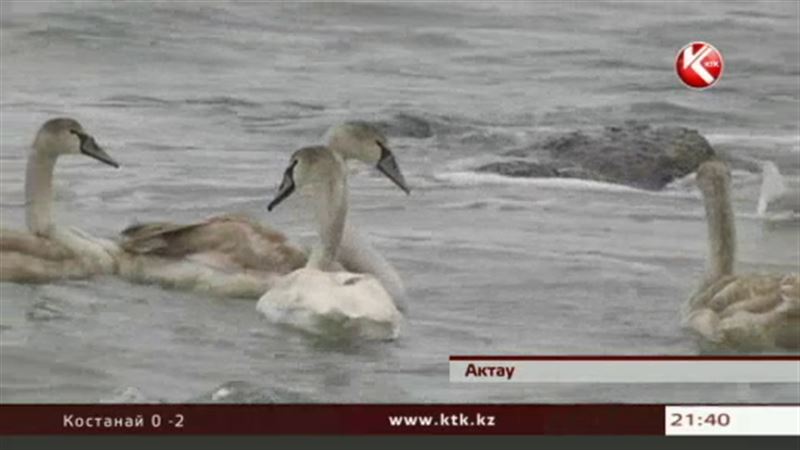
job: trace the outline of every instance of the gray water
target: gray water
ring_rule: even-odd
[[[434,136],[391,140],[413,192],[408,198],[373,170],[361,168],[351,178],[351,218],[400,271],[410,293],[402,337],[391,343],[329,342],[266,323],[255,311],[255,301],[218,299],[126,283],[111,277],[34,286],[0,283],[0,398],[1,402],[209,401],[224,388],[226,402],[798,402],[798,385],[460,385],[448,383],[449,354],[697,354],[697,347],[679,324],[679,310],[703,272],[706,234],[699,194],[691,183],[679,183],[659,193],[575,181],[506,179],[468,170],[547,133],[616,124],[632,118],[656,125],[681,125],[699,129],[718,151],[744,158],[775,161],[788,178],[800,175],[800,15],[797,2],[745,4],[633,3],[585,4],[310,4],[94,2],[79,3],[2,2],[0,25],[0,202],[3,226],[23,228],[25,155],[38,125],[57,114],[76,117],[123,166],[118,171],[83,157],[62,158],[56,173],[58,219],[96,235],[112,237],[132,221],[165,220],[188,222],[223,212],[246,211],[301,241],[311,236],[311,226],[288,208],[266,213],[266,204],[293,149],[319,142],[327,127],[347,119],[389,120],[402,113],[430,123]],[[733,174],[741,270],[800,270],[798,225],[766,227],[754,215],[761,175],[740,171]],[[672,66],[677,50],[694,38],[709,41],[723,51],[726,67],[722,80],[710,90],[695,93],[679,84]]]

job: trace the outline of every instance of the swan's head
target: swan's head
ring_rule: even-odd
[[[91,135],[86,132],[79,122],[70,118],[56,118],[46,121],[39,130],[33,144],[34,150],[40,154],[56,158],[61,155],[72,154],[83,154],[115,167],[119,167],[118,163],[105,152]]]
[[[291,157],[289,165],[285,171],[277,194],[267,207],[270,211],[297,190],[309,187],[327,191],[333,189],[335,184],[345,179],[346,175],[344,165],[340,158],[324,146],[306,147],[296,151]]]
[[[727,166],[724,162],[717,160],[710,160],[701,164],[696,171],[696,181],[700,190],[704,196],[712,198],[716,197],[726,191],[730,184],[731,178],[730,172]]]
[[[350,121],[333,127],[327,134],[329,148],[338,153],[345,159],[357,159],[374,166],[401,189],[408,194],[410,192],[403,175],[389,146],[388,141],[384,134],[373,125],[369,123],[360,121]]]

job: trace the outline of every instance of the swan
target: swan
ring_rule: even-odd
[[[392,298],[378,279],[371,275],[337,270],[337,254],[345,230],[348,197],[346,165],[340,155],[323,146],[301,148],[293,154],[277,194],[268,207],[270,211],[297,190],[306,195],[318,226],[319,242],[312,250],[305,266],[279,278],[272,287],[258,301],[257,310],[272,321],[293,326],[314,334],[335,335],[339,333],[348,337],[389,340],[398,337],[401,315]]]
[[[61,279],[85,278],[93,275],[113,273],[115,269],[115,258],[119,249],[110,241],[95,238],[79,230],[63,226],[53,221],[51,210],[53,195],[53,173],[57,159],[62,155],[84,154],[116,168],[119,164],[108,155],[77,121],[71,118],[54,118],[44,123],[37,132],[27,162],[25,185],[27,232],[0,228],[0,280],[21,283],[40,283]]]
[[[712,348],[745,349],[800,349],[800,276],[796,274],[754,274],[734,275],[735,249],[735,229],[733,212],[730,201],[730,174],[726,165],[720,161],[707,161],[698,168],[696,180],[704,199],[708,227],[709,263],[706,276],[700,287],[688,300],[684,313],[684,324],[699,336],[703,345]]]
[[[788,187],[784,179],[774,162],[770,161],[765,161],[762,166],[762,183],[756,212],[759,217],[772,221],[777,221],[796,218],[800,217],[800,190],[795,186]]]
[[[126,256],[120,260],[119,275],[130,281],[142,283],[156,283],[166,287],[190,290],[223,297],[259,298],[281,276],[304,266],[307,261],[306,252],[288,242],[284,234],[242,214],[223,214],[192,224],[152,223],[134,225],[123,231],[121,244]],[[327,134],[327,147],[346,160],[356,159],[374,166],[407,194],[409,189],[385,137],[378,129],[366,122],[352,121],[333,127]],[[352,225],[345,228],[339,262],[342,266],[354,271],[373,273],[397,296],[405,295],[401,279],[390,263],[371,247]]]

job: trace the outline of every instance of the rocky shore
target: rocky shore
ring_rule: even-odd
[[[528,148],[511,150],[503,154],[508,159],[483,165],[474,170],[481,172],[487,172],[516,177],[553,177],[576,178],[615,183],[650,190],[659,190],[672,181],[693,172],[703,161],[715,156],[715,152],[706,139],[695,130],[682,127],[655,127],[645,124],[629,122],[621,126],[606,127],[598,131],[577,131],[548,137]]]

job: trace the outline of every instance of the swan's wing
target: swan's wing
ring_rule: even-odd
[[[56,241],[38,236],[28,232],[6,229],[0,229],[0,253],[4,254],[8,254],[12,252],[18,253],[32,257],[56,261],[72,258],[74,254],[70,249]]]
[[[729,282],[718,287],[709,300],[708,307],[719,313],[724,317],[734,312],[743,310],[753,312],[758,312],[775,306],[780,300],[780,287],[782,276],[778,275],[741,275],[733,277]]]
[[[286,238],[283,234],[257,222],[246,216],[230,214],[213,217],[204,221],[190,224],[154,223],[134,225],[123,231],[124,241],[120,244],[124,250],[131,253],[153,255],[176,258],[191,258],[213,265],[230,266],[231,264],[244,268],[266,271],[276,271],[285,273],[303,266],[306,260],[305,254],[287,242]]]
[[[171,250],[170,242],[177,236],[194,229],[206,225],[209,221],[204,221],[190,224],[178,224],[166,222],[156,222],[136,224],[130,226],[122,231],[123,238],[121,245],[124,250],[132,253],[145,254],[162,254]]]
[[[255,222],[245,216],[235,215],[219,215],[203,221],[186,224],[180,224],[168,222],[155,222],[136,224],[130,226],[122,231],[123,240],[121,246],[127,251],[132,253],[179,257],[185,256],[192,253],[198,253],[218,249],[220,239],[229,238],[233,242],[239,242],[239,236],[235,235],[243,226],[254,229]],[[275,232],[267,238],[275,240],[286,240],[280,233]],[[271,230],[267,229],[268,235]]]
[[[739,348],[767,348],[771,347],[800,348],[800,277],[796,274],[788,275],[751,275],[729,276],[709,285],[690,300],[691,309],[687,317],[687,324],[707,340],[717,343]]]
[[[688,305],[689,310],[697,310],[705,308],[710,308],[711,301],[717,293],[736,280],[738,276],[732,275],[727,275],[713,281],[704,283],[692,296],[689,300]]]

